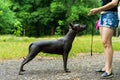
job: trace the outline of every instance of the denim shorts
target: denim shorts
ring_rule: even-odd
[[[117,12],[105,11],[107,12],[102,13],[100,17],[100,19],[99,26],[102,27],[107,27],[112,29],[116,29],[117,28],[119,23],[118,14]]]

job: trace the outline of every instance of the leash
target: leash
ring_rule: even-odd
[[[92,29],[91,32],[92,30],[91,37],[91,57],[93,54],[92,55],[93,49],[93,27],[92,25]],[[88,16],[90,16],[90,13],[88,13]]]
[[[91,57],[93,54],[93,35],[94,27],[92,25],[92,29],[91,32],[92,30],[91,37]],[[88,13],[88,16],[90,16],[90,13]]]
[[[92,55],[93,50],[93,27],[92,25],[92,29],[91,40],[91,57],[93,54]]]

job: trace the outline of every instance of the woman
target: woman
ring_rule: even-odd
[[[102,41],[103,47],[104,47],[105,59],[105,66],[103,68],[95,70],[97,71],[95,72],[103,72],[103,75],[102,73],[101,78],[109,78],[113,77],[112,68],[113,51],[112,44],[112,38],[114,31],[117,27],[119,22],[118,19],[118,13],[117,15],[118,9],[117,11],[118,4],[120,0],[101,0],[102,4],[102,6],[97,8],[94,8],[90,10],[89,15],[93,15],[99,13],[101,14],[100,19],[99,25],[100,27],[100,33]]]

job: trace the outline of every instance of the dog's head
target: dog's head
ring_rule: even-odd
[[[78,32],[82,31],[86,29],[86,25],[74,24],[70,23],[69,26],[70,24],[71,29],[77,32]]]

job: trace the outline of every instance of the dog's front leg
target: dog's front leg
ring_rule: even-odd
[[[68,68],[67,70],[67,64],[68,56],[68,52],[65,52],[64,50],[63,57],[63,63],[64,71],[66,72],[70,72]]]

